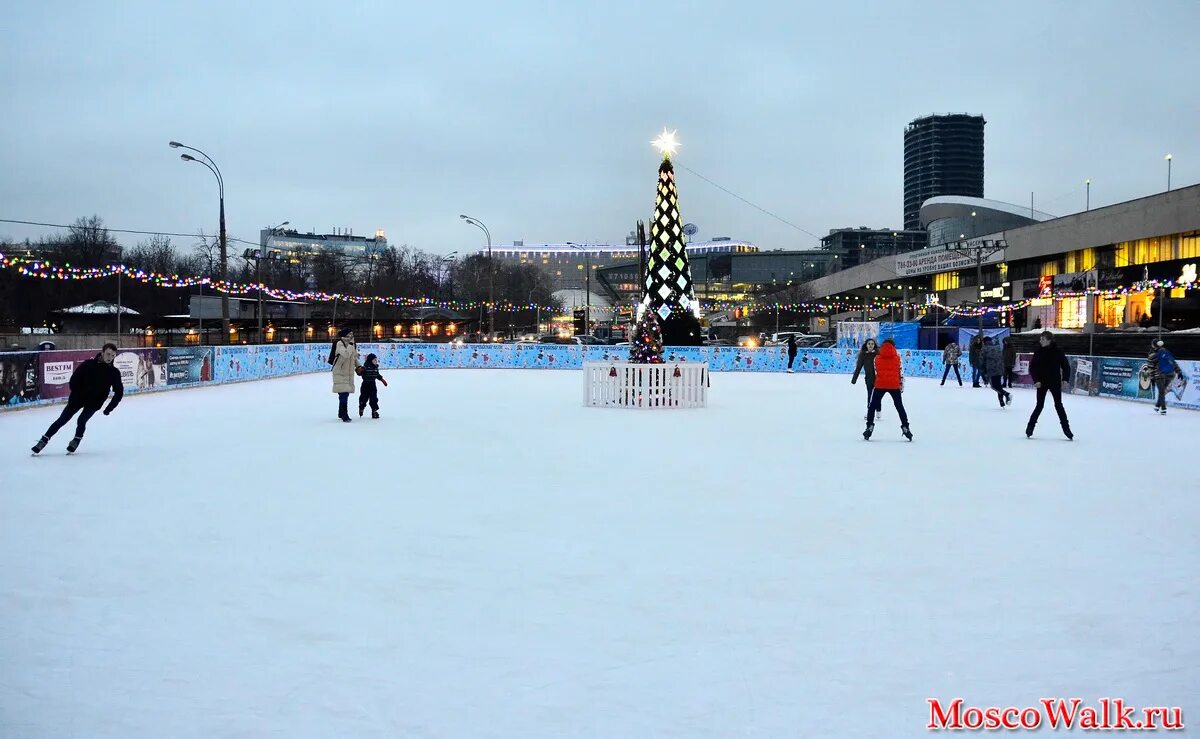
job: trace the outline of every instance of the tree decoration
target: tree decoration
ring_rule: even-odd
[[[674,346],[699,345],[703,338],[698,316],[700,307],[695,297],[678,202],[674,169],[670,157],[680,146],[674,131],[664,130],[652,144],[663,154],[663,160],[660,164],[654,214],[651,221],[649,253],[645,272],[642,277],[645,294],[638,313],[654,312],[662,322],[662,334],[667,344]]]

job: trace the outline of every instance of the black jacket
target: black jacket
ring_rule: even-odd
[[[1004,366],[1006,370],[1012,370],[1016,363],[1016,348],[1011,341],[1006,341],[1003,345],[1003,354]]]
[[[367,364],[363,366],[363,371],[360,377],[361,381],[364,386],[368,384],[374,385],[375,382],[381,379],[381,374],[378,366]]]
[[[83,362],[75,369],[69,381],[70,393],[69,402],[79,404],[86,408],[99,408],[107,398],[111,388],[114,397],[106,410],[110,411],[116,407],[123,397],[123,384],[120,371],[113,365],[103,362],[98,355],[94,358]]]
[[[1045,386],[1054,386],[1069,381],[1071,373],[1070,364],[1064,352],[1055,344],[1051,343],[1048,347],[1039,345],[1034,351],[1029,366],[1029,374],[1035,383],[1040,383]]]
[[[968,353],[969,363],[971,367],[980,367],[980,361],[983,344],[977,337],[970,340]]]
[[[866,383],[873,386],[876,378],[875,359],[878,355],[878,350],[871,352],[861,350],[858,354],[856,366],[852,378],[852,383],[856,382],[859,376],[860,372],[863,373]]]

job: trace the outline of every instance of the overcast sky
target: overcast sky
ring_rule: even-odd
[[[7,5],[0,59],[4,115],[0,117],[0,218],[66,223],[96,213],[111,227],[186,232],[217,229],[216,180],[201,166],[183,163],[167,143],[172,138],[207,151],[224,171],[229,234],[256,240],[258,229],[286,219],[302,230],[348,226],[363,236],[383,227],[390,241],[442,253],[479,247],[482,235],[457,219],[464,212],[487,222],[497,242],[618,240],[652,212],[657,158],[649,143],[663,126],[676,129],[683,146],[675,160],[815,235],[842,226],[898,227],[902,224],[902,135],[909,120],[933,112],[977,112],[986,116],[986,197],[1026,204],[1060,215],[1084,208],[1084,179],[1091,177],[1093,207],[1164,190],[1170,151],[1175,187],[1200,181],[1200,1],[1111,2],[593,2],[160,2],[146,2],[24,2]],[[817,239],[763,214],[680,168],[681,215],[700,227],[699,239],[723,236],[752,240],[763,248],[811,248]],[[47,230],[0,223],[0,237],[37,237]]]

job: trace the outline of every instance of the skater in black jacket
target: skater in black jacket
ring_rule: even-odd
[[[1007,403],[1011,403],[1012,394],[1003,389],[1003,382],[1005,375],[1003,352],[1000,346],[996,345],[993,337],[986,337],[980,357],[980,366],[985,379],[997,394],[1000,407],[1004,408]]]
[[[1035,350],[1030,361],[1029,372],[1036,390],[1036,405],[1029,419],[1025,435],[1031,438],[1040,413],[1043,410],[1046,394],[1050,392],[1064,434],[1069,440],[1073,440],[1073,435],[1061,397],[1063,388],[1068,384],[1071,371],[1069,362],[1065,354],[1055,343],[1052,334],[1048,331],[1044,331],[1039,338],[1039,345]]]
[[[120,402],[123,396],[123,384],[120,371],[112,365],[118,350],[114,344],[107,343],[96,357],[85,361],[76,367],[69,381],[70,393],[67,404],[59,418],[54,421],[46,432],[32,448],[34,454],[40,453],[51,439],[75,414],[79,413],[74,437],[67,445],[68,454],[75,452],[85,432],[87,422],[104,403],[112,389],[113,398],[102,414],[108,416]]]
[[[866,387],[868,413],[870,408],[872,395],[876,381],[876,369],[875,360],[879,353],[879,349],[875,339],[866,339],[858,354],[856,366],[852,376],[852,384],[856,384],[861,371]]]
[[[377,355],[370,353],[360,371],[361,383],[359,402],[359,415],[362,417],[369,402],[372,412],[372,419],[379,419],[379,406],[377,386],[376,382],[382,382],[385,387],[388,383],[380,374]]]

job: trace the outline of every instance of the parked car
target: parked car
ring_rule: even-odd
[[[573,337],[573,338],[577,339],[579,344],[592,345],[608,345],[608,342],[593,335],[581,335]]]

